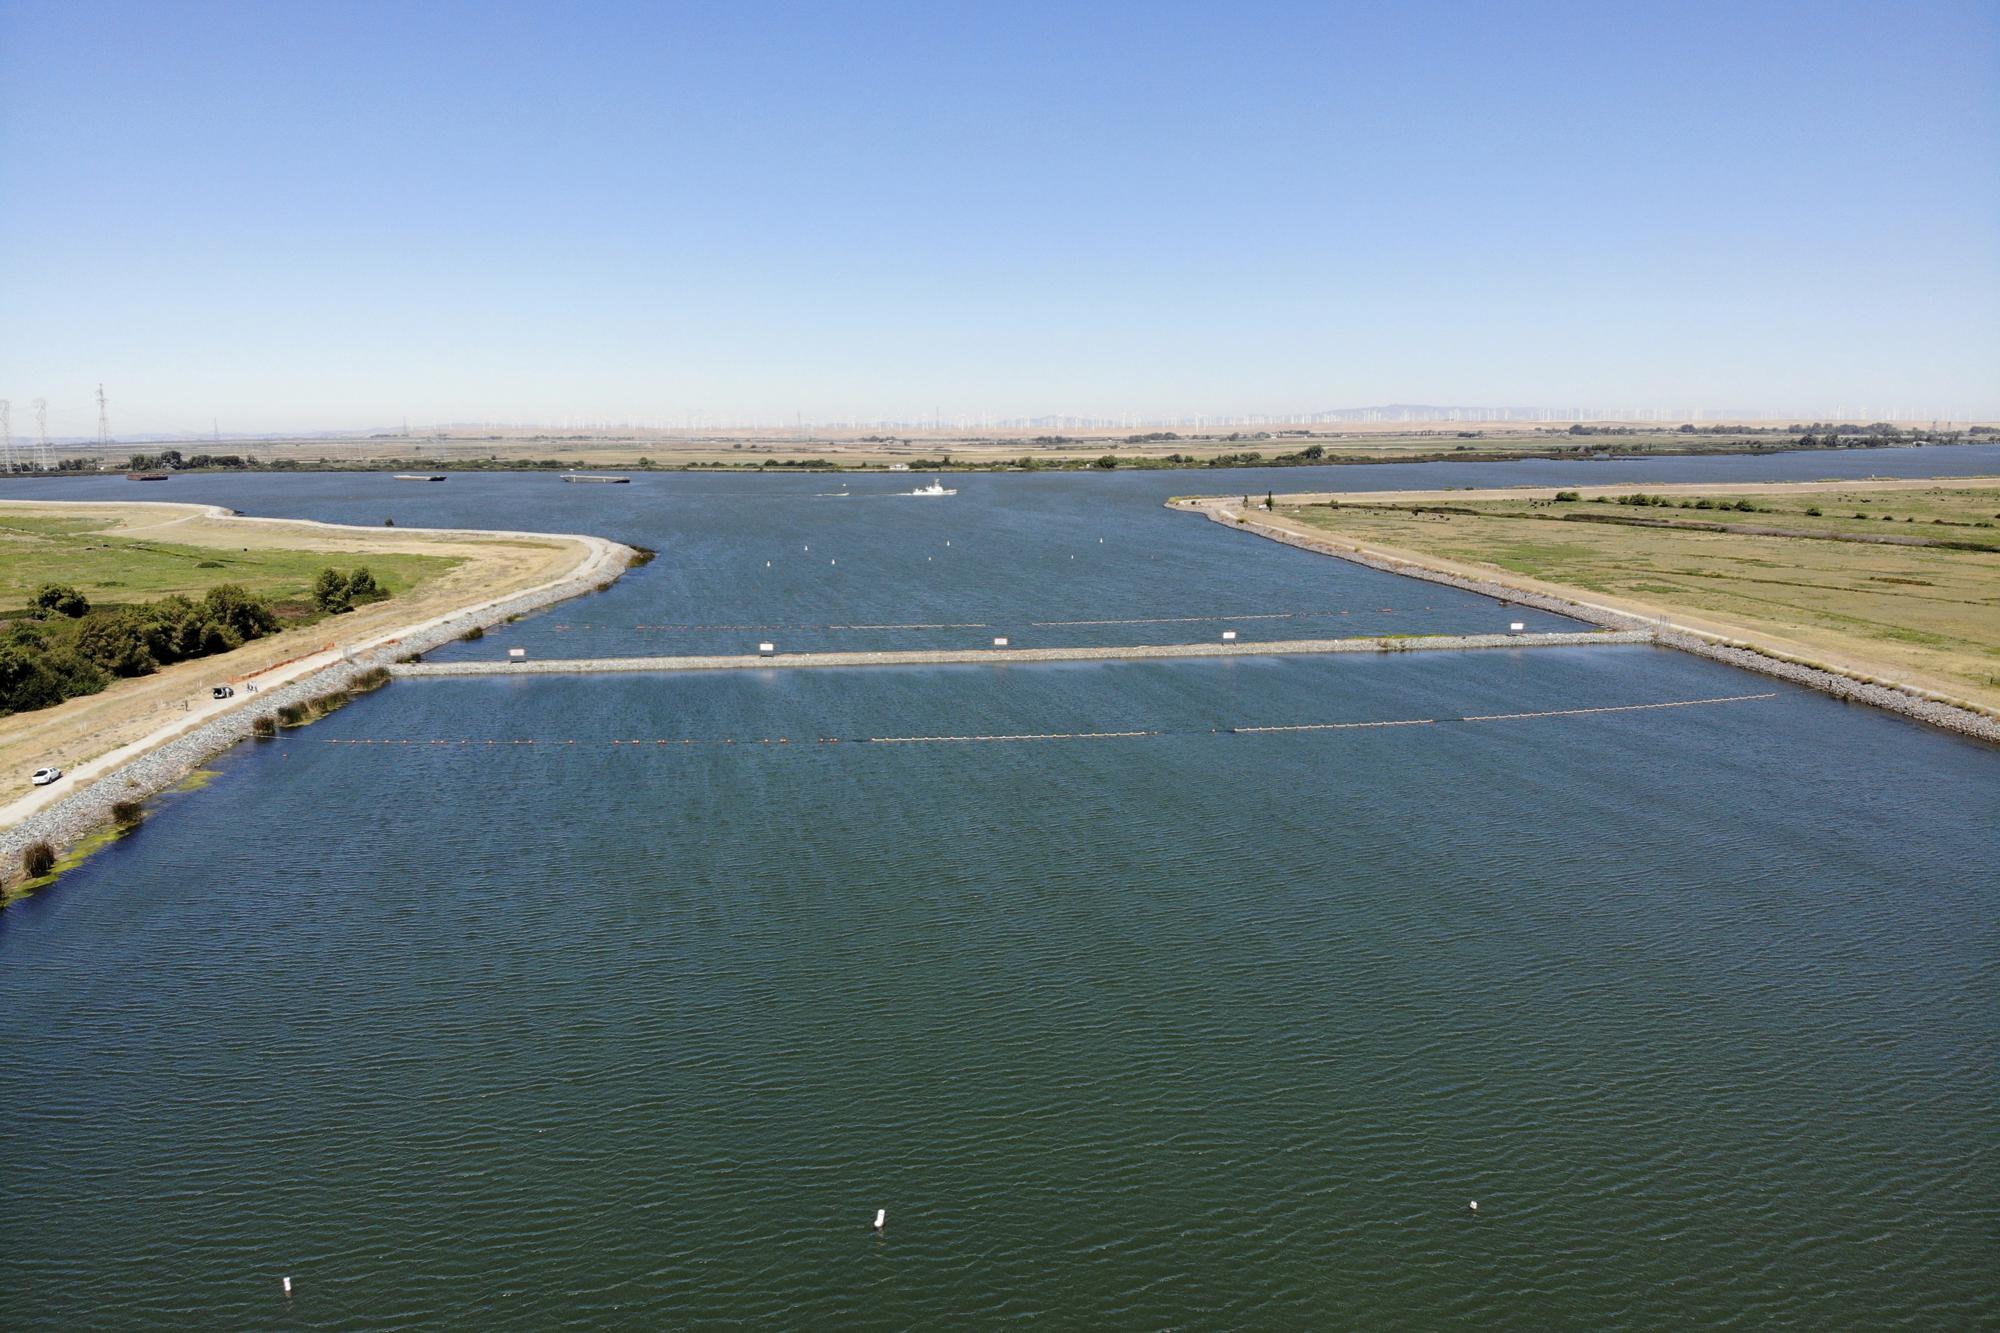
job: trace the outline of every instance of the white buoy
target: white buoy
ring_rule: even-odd
[[[837,559],[830,559],[830,565],[837,565]]]
[[[885,1227],[886,1219],[886,1209],[878,1209],[875,1215],[874,1224],[874,1228],[879,1231]]]
[[[1479,1206],[1476,1200],[1474,1201],[1470,1201],[1469,1206],[1471,1211],[1477,1213]]]
[[[286,1276],[281,1279],[282,1289],[285,1295],[289,1296],[292,1292],[292,1280],[290,1276]]]

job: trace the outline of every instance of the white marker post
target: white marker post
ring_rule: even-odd
[[[886,1209],[878,1209],[875,1215],[874,1222],[874,1229],[880,1231],[884,1229],[886,1222]]]

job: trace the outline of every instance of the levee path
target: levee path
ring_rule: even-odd
[[[1652,642],[1650,631],[1600,631],[1368,637],[1092,647],[1006,648],[876,651],[846,651],[760,655],[707,655],[404,663],[389,668],[395,677],[562,675],[612,673],[663,673],[696,671],[968,664],[995,665],[1044,662],[1173,659],[1572,646]]]

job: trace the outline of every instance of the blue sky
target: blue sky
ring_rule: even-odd
[[[2000,5],[1966,4],[818,4],[89,3],[0,0],[0,398],[49,398],[52,431],[94,432],[94,385],[108,384],[116,429],[334,429],[390,422],[732,419],[1285,412],[1388,401],[2000,413]]]

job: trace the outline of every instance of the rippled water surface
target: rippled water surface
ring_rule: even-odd
[[[5,1180],[0,1186],[0,1323],[8,1327],[942,1326],[1010,1322],[1127,1327],[1834,1325],[1993,1326],[2000,1213],[2000,930],[1992,830],[2000,825],[2000,752],[1676,653],[1610,646],[1571,650],[398,684],[302,732],[225,755],[210,786],[166,800],[143,829],[0,918]],[[1193,478],[962,478],[964,504],[914,513],[889,500],[813,501],[816,478],[658,478],[614,489],[491,476],[402,489],[368,478],[229,478],[173,490],[267,513],[595,529],[660,547],[663,558],[613,590],[513,628],[538,652],[728,650],[734,631],[654,631],[642,624],[867,624],[895,609],[975,608],[982,623],[1346,610],[1350,633],[1486,626],[1516,610],[1291,551],[1156,508]],[[1062,626],[1075,642],[1195,636],[1185,626]],[[1094,739],[871,743],[866,737],[1126,733]],[[779,565],[794,537],[839,566]]]

